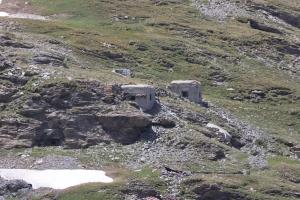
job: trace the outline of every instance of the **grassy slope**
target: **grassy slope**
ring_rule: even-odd
[[[97,73],[104,69],[109,70],[114,67],[130,67],[135,69],[137,77],[142,82],[153,82],[159,85],[165,85],[170,81],[176,79],[199,79],[204,85],[204,98],[232,111],[252,122],[272,132],[282,135],[291,135],[290,140],[294,137],[300,138],[296,132],[300,131],[299,118],[288,114],[298,107],[300,107],[299,103],[280,102],[273,105],[269,102],[260,104],[232,101],[226,97],[230,94],[225,88],[244,89],[262,89],[281,86],[289,88],[294,91],[296,95],[300,94],[299,80],[291,79],[287,73],[268,67],[263,63],[250,57],[240,56],[235,46],[223,40],[245,41],[243,40],[258,41],[265,38],[278,38],[279,36],[250,29],[247,24],[241,24],[234,20],[229,21],[225,26],[216,22],[207,20],[191,7],[189,1],[178,5],[156,6],[150,1],[139,1],[138,5],[135,1],[130,0],[124,1],[98,1],[88,0],[83,3],[79,0],[55,0],[51,1],[41,0],[32,0],[33,5],[41,8],[42,13],[47,15],[64,13],[72,17],[54,22],[49,22],[48,27],[41,23],[33,23],[31,28],[37,32],[46,33],[55,36],[62,36],[76,48],[87,48],[93,50],[106,50],[102,43],[114,44],[115,48],[111,51],[122,52],[136,62],[129,63],[120,63],[104,60],[89,60],[92,69]],[[216,64],[206,61],[202,64],[192,64],[185,61],[185,57],[179,53],[161,50],[160,45],[171,46],[175,44],[180,46],[185,45],[193,51],[204,50],[219,56],[234,56],[240,59],[239,63],[224,62],[219,58]],[[226,87],[213,87],[209,78],[209,74],[213,66],[222,66],[231,79]],[[188,37],[179,31],[169,30],[155,25],[162,22],[175,23],[186,26],[200,34],[204,35],[204,39],[197,37]],[[130,40],[145,44],[149,49],[145,52],[139,51],[129,45]],[[174,73],[170,73],[158,63],[162,59],[174,64]],[[112,17],[116,15],[134,17],[141,20],[127,21],[114,21]],[[293,0],[288,4],[284,4],[293,6]],[[289,127],[289,124],[297,124],[293,127]],[[212,34],[207,33],[214,30]]]
[[[300,103],[282,100],[276,103],[269,102],[256,104],[245,101],[233,101],[229,98],[227,88],[242,89],[261,89],[279,86],[290,88],[296,95],[300,96],[300,80],[290,78],[289,74],[273,68],[268,67],[263,63],[254,58],[247,56],[240,56],[235,45],[231,45],[230,41],[260,41],[264,38],[276,38],[280,36],[250,29],[247,24],[243,24],[231,19],[226,25],[207,19],[199,14],[186,0],[184,4],[170,4],[166,6],[155,6],[152,1],[144,0],[139,1],[129,0],[124,1],[78,0],[30,0],[31,4],[36,7],[39,12],[46,15],[59,14],[63,13],[70,17],[64,18],[51,22],[44,22],[28,21],[24,22],[28,32],[41,33],[59,38],[63,37],[65,41],[73,47],[83,61],[88,63],[89,70],[74,68],[74,76],[94,78],[109,81],[153,83],[164,88],[171,79],[197,79],[203,83],[205,99],[215,104],[231,111],[240,117],[261,127],[279,137],[292,141],[300,141],[300,128],[299,117],[290,114],[291,111],[299,111]],[[299,172],[299,163],[290,164],[284,159],[278,158],[271,162],[272,167],[267,173],[255,172],[250,178],[255,179],[255,177],[262,176],[266,178],[264,182],[258,185],[264,189],[272,186],[274,180],[281,182],[280,171],[283,166]],[[203,56],[204,63],[192,64],[186,61],[186,56],[179,51],[170,51],[162,50],[161,45],[167,46],[186,47],[192,51],[205,50],[218,57],[215,63]],[[124,63],[116,62],[111,60],[99,59],[79,53],[82,48],[100,52],[106,50],[123,53],[126,57],[130,58],[130,62]],[[209,78],[209,74],[216,65],[221,67],[230,77],[227,86],[214,86]],[[120,79],[109,72],[114,67],[129,67],[134,69],[136,73],[136,78],[132,80]],[[195,33],[192,37],[185,32],[169,27],[162,27],[160,23],[171,24],[175,22],[177,27],[182,26]],[[170,73],[160,64],[160,60],[166,60],[174,64],[174,72]],[[130,40],[147,46],[148,51],[138,51],[135,46],[129,45]],[[139,20],[113,21],[115,15],[135,17]],[[105,199],[107,194],[91,193],[88,199]],[[238,63],[223,60],[221,56],[232,56],[241,59]],[[248,184],[243,182],[245,191],[252,187],[256,187],[258,183],[250,180]],[[285,1],[284,6],[290,8],[299,9],[294,1]],[[282,1],[272,0],[257,1],[257,2],[270,3],[282,6]],[[102,43],[108,43],[114,46],[108,50]],[[267,179],[270,172],[274,178]],[[293,184],[285,183],[291,187],[297,187]],[[225,177],[230,181],[236,178]],[[68,196],[61,199],[74,199]],[[87,199],[87,197],[78,197],[78,199]],[[299,31],[294,31],[295,34],[299,35]]]

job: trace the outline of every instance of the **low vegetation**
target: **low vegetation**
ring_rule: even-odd
[[[168,170],[172,173],[188,173],[187,178],[180,179],[177,190],[181,199],[221,199],[222,195],[229,199],[274,199],[293,200],[299,198],[300,162],[292,158],[291,146],[300,143],[300,100],[299,61],[295,60],[300,56],[300,44],[295,39],[300,37],[299,28],[285,24],[279,26],[278,22],[261,20],[260,23],[279,27],[284,33],[280,34],[254,29],[248,23],[249,19],[258,20],[256,16],[229,17],[225,22],[209,18],[195,8],[189,0],[139,0],[112,1],[92,0],[29,0],[29,6],[35,13],[52,17],[50,21],[13,20],[22,27],[14,33],[43,39],[50,38],[59,43],[71,53],[74,60],[68,61],[67,67],[55,67],[56,75],[40,83],[41,88],[48,84],[58,85],[71,80],[97,80],[106,85],[126,83],[148,83],[164,90],[170,81],[180,79],[194,79],[202,82],[203,90],[203,98],[212,106],[210,110],[172,96],[161,97],[161,102],[173,112],[186,114],[197,113],[206,120],[221,124],[240,140],[243,130],[230,125],[215,108],[219,108],[226,113],[231,113],[240,120],[266,133],[268,139],[256,140],[255,145],[268,150],[265,154],[268,164],[263,169],[249,165],[249,155],[256,157],[256,152],[249,152],[209,137],[206,127],[186,118],[179,123],[181,129],[159,136],[169,142],[164,148],[171,146],[177,152],[191,147],[198,155],[199,160],[191,160],[187,163],[180,163],[160,155],[158,162],[165,163],[168,167],[163,165],[159,167],[148,165],[145,160],[135,162],[144,164],[132,167],[127,163],[131,159],[140,159],[125,146],[117,144],[105,144],[86,149],[70,150],[57,147],[34,147],[29,154],[36,159],[52,154],[75,157],[87,168],[99,168],[116,169],[111,171],[112,176],[118,177],[114,183],[109,185],[89,184],[62,191],[57,196],[58,200],[109,199],[124,199],[125,194],[137,195],[142,190],[136,185],[142,185],[152,196],[167,195],[171,183],[163,179],[161,172]],[[295,0],[254,0],[252,4],[267,7],[274,6],[280,11],[290,11],[299,14],[299,6]],[[8,104],[0,115],[5,116],[15,115],[25,102],[21,100]],[[133,78],[124,78],[111,72],[114,68],[129,68],[135,73]],[[25,93],[24,101],[37,88],[33,85],[38,80],[32,79],[21,88]],[[133,144],[133,148],[145,150],[144,143]],[[224,152],[219,160],[217,151]],[[213,156],[205,149],[214,150]],[[28,67],[25,63],[22,68]],[[22,149],[21,153],[28,152]]]

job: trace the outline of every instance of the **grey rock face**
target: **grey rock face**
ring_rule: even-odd
[[[275,28],[267,26],[267,25],[260,23],[254,20],[250,20],[250,26],[254,29],[262,30],[262,31],[274,33],[281,34],[283,33],[279,30]]]
[[[16,147],[22,148],[31,147],[33,144],[33,138],[35,137],[35,133],[40,124],[38,121],[34,120],[27,119],[9,118],[1,118],[0,121],[0,127],[1,137],[0,144],[1,148],[6,148],[8,149]]]
[[[138,140],[146,132],[151,132],[151,121],[147,116],[137,112],[127,112],[121,109],[120,112],[107,112],[114,110],[115,104],[120,104],[120,96],[118,87],[113,86],[106,88],[98,82],[75,82],[47,85],[37,90],[29,96],[23,105],[19,107],[18,114],[21,116],[13,116],[9,118],[2,116],[0,120],[1,139],[0,144],[1,148],[14,148],[38,146],[56,146],[61,145],[67,148],[82,148],[91,146],[103,142],[108,143],[112,141],[124,144],[130,144]],[[0,88],[0,98],[8,100],[7,96],[12,95],[8,89],[2,87],[2,94]]]
[[[44,52],[46,53],[39,53],[38,55],[34,56],[33,60],[35,64],[45,64],[55,66],[66,66],[65,61],[64,63],[65,57],[63,55],[59,55],[48,53]]]
[[[160,117],[156,119],[155,119],[153,123],[153,125],[156,125],[161,126],[165,128],[174,128],[176,125],[175,121],[170,118],[166,117]]]
[[[274,17],[276,17],[282,20],[288,24],[289,24],[295,27],[300,28],[300,15],[297,13],[289,13],[285,11],[279,10],[277,7],[273,6],[265,6],[261,4],[253,4],[252,6],[254,9],[266,11],[268,14]]]
[[[105,131],[107,131],[115,140],[120,142],[123,144],[130,144],[136,141],[140,138],[141,134],[151,127],[151,120],[147,117],[144,115],[139,114],[135,113],[108,113],[110,114],[101,115],[103,114],[98,115],[97,118]]]
[[[15,65],[9,61],[5,56],[1,55],[0,56],[0,71],[2,71],[6,69],[11,68]]]
[[[7,34],[5,35],[1,35],[0,38],[0,45],[3,46],[17,48],[21,48],[30,49],[34,47],[34,45],[30,44],[29,44],[25,42],[14,40],[14,38],[12,38],[12,35]]]
[[[0,102],[8,102],[10,101],[12,96],[17,92],[17,89],[13,86],[11,84],[3,85],[5,84],[1,85],[0,86]]]
[[[0,195],[3,196],[7,196],[13,194],[13,193],[30,191],[32,188],[32,186],[24,181],[20,180],[5,180],[0,177]]]

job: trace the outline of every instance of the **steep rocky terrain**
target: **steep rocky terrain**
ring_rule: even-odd
[[[300,198],[300,161],[295,158],[294,148],[300,143],[300,6],[298,0],[148,0],[109,0],[2,0],[0,10],[12,16],[0,18],[0,168],[65,169],[104,169],[115,181],[111,184],[88,184],[60,191],[44,188],[33,190],[29,184],[19,180],[7,181],[0,177],[0,199],[129,199],[195,199],[204,200],[250,199],[291,200]],[[142,83],[154,85],[159,99],[152,111],[141,112],[136,103],[128,100],[121,90],[121,84]],[[178,97],[166,88],[170,81],[177,79],[194,79],[202,82],[204,103],[199,105]],[[124,77],[111,72],[117,68],[127,68],[133,71],[134,77]]]

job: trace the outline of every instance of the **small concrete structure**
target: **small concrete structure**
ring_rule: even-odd
[[[294,151],[296,159],[300,159],[300,144],[299,144],[294,147]]]
[[[201,83],[195,80],[175,80],[177,81],[172,81],[169,87],[169,89],[173,92],[177,94],[181,97],[186,98],[193,102],[197,103],[201,103],[202,102],[201,91]]]
[[[139,84],[141,85],[125,85],[121,86],[125,96],[131,100],[136,102],[143,111],[151,110],[153,107],[155,103],[155,89],[153,86],[147,85],[143,85]]]
[[[126,69],[124,68],[122,69],[114,69],[113,72],[126,77],[131,77],[132,75],[132,71],[130,69]]]

